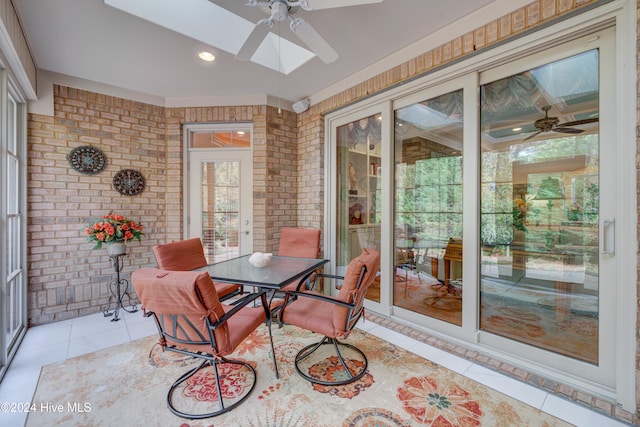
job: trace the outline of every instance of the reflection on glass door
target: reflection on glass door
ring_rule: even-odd
[[[337,202],[337,226],[338,234],[336,267],[338,274],[343,274],[350,261],[359,255],[365,247],[380,250],[381,199],[381,114],[375,114],[344,125],[337,128],[337,187],[339,196]],[[379,275],[367,291],[366,298],[380,303],[380,279]]]
[[[598,364],[599,298],[599,134],[599,55],[597,49],[483,85],[481,91],[482,154],[481,159],[481,307],[480,326],[482,330],[594,364]]]
[[[458,325],[462,326],[462,157],[463,135],[463,90],[453,92],[395,110],[395,137],[394,148],[395,182],[394,236],[394,305]]]

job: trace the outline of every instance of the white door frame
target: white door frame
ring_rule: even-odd
[[[248,148],[190,148],[190,134],[195,131],[224,131],[250,128],[253,135],[252,125],[244,124],[184,124],[184,133],[183,202],[184,219],[183,224],[183,238],[202,237],[202,221],[200,217],[202,199],[198,196],[201,188],[197,183],[201,182],[201,164],[206,161],[225,160],[235,160],[240,162],[240,228],[237,233],[240,247],[240,255],[253,253],[253,155],[252,146]]]

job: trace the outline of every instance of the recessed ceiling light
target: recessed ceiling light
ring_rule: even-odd
[[[520,127],[515,127],[517,128],[513,128],[512,131],[515,132],[520,131],[523,129]]]
[[[243,135],[246,133],[243,131],[238,131],[237,134],[239,135]]]
[[[215,56],[210,52],[204,51],[198,53],[198,57],[202,60],[204,61],[211,62],[215,60]]]

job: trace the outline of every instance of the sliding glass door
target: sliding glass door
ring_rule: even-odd
[[[491,67],[371,104],[328,121],[332,144],[328,149],[331,161],[328,194],[335,194],[329,213],[335,250],[330,256],[339,274],[363,244],[380,246],[382,257],[379,279],[367,302],[369,309],[457,339],[472,347],[543,371],[552,378],[562,371],[569,382],[576,378],[608,388],[623,380],[616,377],[616,312],[619,305],[619,258],[615,258],[621,235],[616,236],[619,192],[616,181],[617,141],[613,31],[608,30]]]
[[[481,263],[482,267],[480,329],[559,354],[597,365],[599,361],[600,309],[600,231],[611,232],[614,224],[601,221],[600,208],[601,169],[600,154],[602,148],[599,129],[600,93],[600,57],[598,48],[552,62],[482,85],[481,90],[481,130],[483,151],[481,158]],[[604,240],[605,252],[613,252],[613,241]]]

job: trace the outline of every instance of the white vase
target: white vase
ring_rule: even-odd
[[[106,243],[106,247],[107,253],[110,256],[115,256],[122,255],[126,253],[126,247],[124,242],[113,242],[109,243]]]

